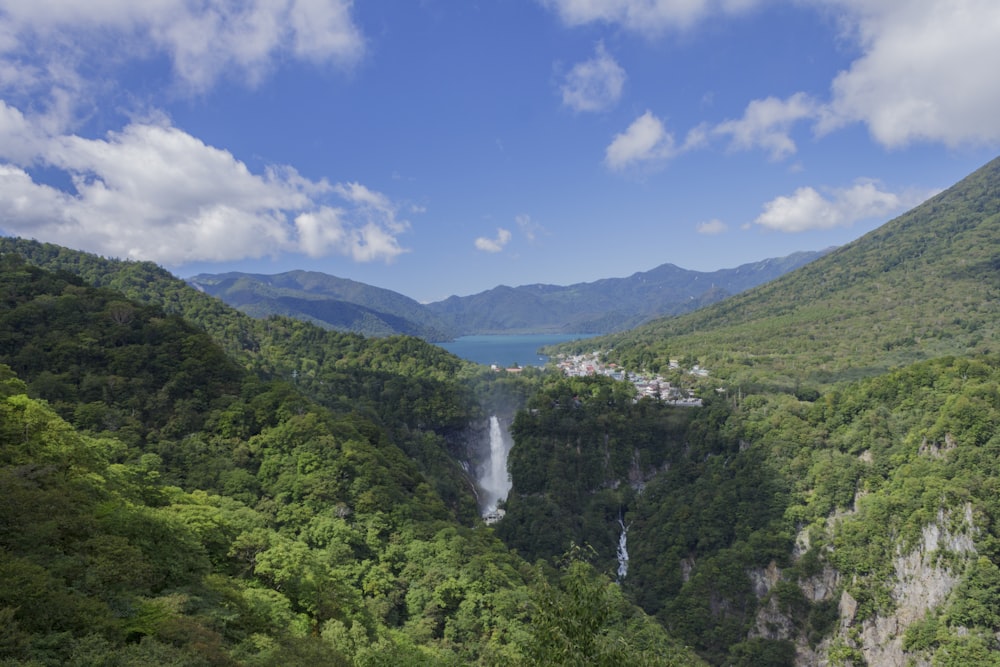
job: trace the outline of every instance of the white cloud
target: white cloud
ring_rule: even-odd
[[[606,150],[605,164],[612,169],[619,170],[636,163],[658,162],[670,158],[676,153],[674,137],[665,128],[661,120],[647,110],[643,115],[638,118],[622,133],[616,135]]]
[[[0,98],[0,157],[8,157],[23,163],[29,162],[38,154],[46,139],[45,133],[34,123],[28,120],[19,109],[10,106]]]
[[[196,261],[226,261],[293,251],[315,256],[342,253],[358,261],[391,260],[405,251],[395,238],[409,226],[397,217],[396,207],[388,198],[357,183],[339,184],[308,180],[289,167],[272,167],[257,175],[227,151],[208,146],[191,135],[165,124],[133,124],[100,140],[70,135],[47,136],[15,109],[4,106],[0,108],[0,139],[6,138],[8,128],[26,127],[32,139],[31,151],[0,141],[0,180],[0,223],[7,233],[60,243],[110,256],[149,260],[173,266]],[[29,171],[35,163],[66,173],[74,188],[66,192],[35,181]]]
[[[301,213],[295,217],[294,224],[299,236],[301,246],[305,254],[311,257],[320,257],[330,252],[343,247],[348,243],[348,234],[345,228],[344,219],[345,212],[341,209],[326,206],[316,210]]]
[[[927,197],[927,193],[908,192],[901,194],[884,191],[876,181],[862,180],[847,188],[827,189],[827,197],[812,187],[801,187],[789,196],[780,196],[766,203],[763,211],[753,222],[764,227],[778,231],[795,232],[851,226],[860,220],[872,218],[887,218],[919,203]]]
[[[344,184],[338,184],[332,189],[344,199],[354,204],[367,221],[394,233],[400,233],[407,230],[409,226],[407,222],[396,219],[397,206],[384,194],[371,190],[365,186],[356,182]]]
[[[759,0],[540,0],[542,4],[557,12],[566,24],[574,26],[594,22],[601,22],[617,24],[634,31],[646,34],[655,34],[669,28],[684,29],[714,14],[734,14],[746,11],[760,4]]]
[[[497,228],[497,237],[493,239],[482,237],[475,239],[475,248],[486,252],[495,253],[501,252],[506,245],[511,239],[512,235],[510,231],[504,228]]]
[[[817,4],[831,6],[843,14],[863,54],[836,77],[831,86],[832,100],[818,129],[826,132],[851,122],[865,122],[875,140],[888,147],[899,147],[918,141],[940,142],[950,146],[1000,142],[1000,79],[995,74],[1000,55],[1000,4],[994,0],[909,0],[814,0]]]
[[[351,64],[362,54],[364,47],[364,40],[350,13],[353,0],[342,0],[334,2],[327,0],[294,0],[289,11],[289,22],[294,36],[293,50],[296,55],[304,59],[319,63],[336,62]]]
[[[598,43],[594,58],[577,64],[570,70],[561,89],[563,103],[576,111],[599,111],[607,109],[615,105],[621,97],[626,77],[625,71],[606,50],[603,43]]]
[[[797,93],[784,100],[772,97],[750,101],[742,119],[723,122],[713,128],[712,134],[731,136],[731,148],[745,150],[755,148],[766,150],[775,161],[796,153],[796,146],[790,135],[792,125],[799,120],[815,117],[818,113],[818,104],[803,93]]]
[[[1000,80],[994,71],[1000,59],[1000,1],[990,0],[806,0],[801,4],[832,12],[843,31],[844,43],[856,45],[859,55],[831,81],[829,99],[822,102],[800,92],[786,99],[768,98],[750,102],[742,119],[726,121],[714,128],[713,134],[730,136],[733,149],[762,148],[775,160],[793,154],[797,148],[789,133],[792,125],[801,120],[813,120],[820,135],[856,122],[866,125],[874,140],[891,149],[919,142],[941,143],[950,146],[1000,144]],[[765,4],[757,0],[538,0],[571,27],[601,21],[654,37],[667,29],[687,29],[710,18],[731,15]]]
[[[359,262],[366,262],[378,260],[392,261],[396,256],[408,251],[400,246],[393,229],[382,226],[375,222],[369,222],[354,230],[350,242],[347,246],[353,259]]]
[[[84,3],[77,0],[0,0],[0,86],[9,91],[81,91],[77,65],[85,62],[88,70],[113,68],[124,61],[164,56],[169,60],[178,83],[195,92],[207,91],[221,76],[234,76],[254,86],[284,58],[292,57],[319,64],[352,65],[364,54],[365,39],[351,17],[352,0],[199,0],[99,0]]]
[[[708,143],[709,135],[708,125],[703,123],[689,130],[682,144],[678,145],[673,134],[667,131],[662,121],[649,110],[630,124],[625,131],[616,135],[605,151],[605,165],[611,169],[619,171],[631,166],[640,165],[655,167],[679,154],[703,147]]]
[[[710,235],[717,235],[726,231],[728,227],[725,223],[717,219],[711,219],[711,220],[700,222],[696,225],[696,230],[699,234]]]

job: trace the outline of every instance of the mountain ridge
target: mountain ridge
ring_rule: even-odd
[[[315,271],[295,270],[272,275],[237,272],[218,274],[199,274],[186,279],[189,284],[255,317],[279,314],[309,321],[324,328],[353,331],[369,335],[382,336],[401,333],[431,340],[446,339],[452,337],[448,325],[442,322],[415,300],[393,291]]]
[[[573,664],[643,664],[642,648],[674,665],[675,641],[715,665],[910,664],[990,664],[996,648],[1000,495],[1000,359],[995,352],[1000,314],[1000,163],[998,159],[917,208],[787,276],[699,311],[602,339],[627,366],[659,367],[679,358],[668,379],[693,383],[705,400],[700,409],[635,398],[634,388],[601,375],[577,377],[545,372],[493,373],[413,337],[366,338],[279,316],[255,321],[149,263],[112,261],[53,246],[0,238],[3,286],[0,403],[5,418],[0,523],[25,529],[1,531],[0,613],[26,665],[42,647],[58,662],[144,651],[128,664],[166,664],[167,651],[190,653],[195,666],[209,638],[219,665],[392,664],[561,664],[548,639],[578,629],[563,648],[606,637]],[[514,421],[505,519],[484,530],[450,435],[467,433],[503,399],[525,399]],[[560,564],[583,543],[588,563],[610,574],[627,539],[629,569],[618,581],[577,579],[572,568],[550,584],[530,561]],[[647,617],[603,597],[605,590],[641,605]],[[215,351],[202,333],[172,314],[182,315],[224,345]],[[594,659],[595,651],[634,648],[631,655]],[[223,348],[253,375],[242,375],[219,355]],[[710,370],[707,380],[684,372],[695,361]],[[48,274],[20,262],[56,269]]]
[[[693,355],[706,366],[738,380],[764,374],[789,380],[793,376],[821,383],[876,374],[898,366],[938,356],[988,350],[998,336],[997,305],[1000,291],[1000,157],[929,200],[858,239],[778,279],[692,313],[657,320],[627,332],[587,342],[614,351],[611,356],[617,361],[665,368],[671,356]]]
[[[422,304],[400,293],[319,272],[298,270],[271,275],[239,272],[195,275],[187,279],[187,283],[257,318],[277,314],[310,321],[322,327],[379,336],[401,333],[435,341],[447,340],[461,335],[511,333],[606,333],[631,328],[655,316],[686,312],[771,280],[830,251],[805,251],[711,272],[691,271],[669,263],[622,278],[607,278],[564,286],[538,283],[513,287],[503,285],[469,296],[451,296],[442,301]]]

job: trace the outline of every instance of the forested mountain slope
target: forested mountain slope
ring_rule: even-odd
[[[773,279],[824,254],[820,252],[800,252],[781,258],[774,258],[712,272],[692,271],[668,264],[624,278],[611,278],[566,286],[537,284],[514,287],[501,286],[472,296],[453,296],[443,301],[423,305],[401,294],[317,272],[295,271],[272,275],[240,273],[202,274],[190,278],[187,282],[252,316],[284,315],[314,323],[322,327],[379,336],[404,333],[436,342],[467,334],[513,333],[603,333],[628,329],[657,316],[687,312]]]
[[[76,276],[88,283],[118,291],[125,297],[160,308],[200,327],[239,365],[264,379],[279,379],[295,384],[298,391],[332,409],[375,416],[397,432],[397,441],[418,463],[459,515],[469,520],[478,515],[474,501],[467,498],[468,480],[457,459],[449,454],[449,435],[462,431],[472,421],[480,417],[481,407],[464,382],[480,371],[434,345],[412,337],[373,338],[327,330],[296,319],[274,316],[259,321],[192,287],[155,264],[108,259],[59,246],[18,239],[1,238],[0,253],[24,257],[30,264]]]
[[[994,629],[1000,625],[1000,358],[996,353],[1000,163],[994,162],[937,197],[852,244],[766,286],[707,309],[611,338],[617,359],[660,371],[671,357],[710,368],[707,379],[672,370],[671,379],[695,382],[705,407],[686,408],[634,397],[634,387],[604,377],[486,374],[415,338],[364,339],[281,317],[251,320],[146,265],[112,262],[36,245],[33,250],[126,285],[145,305],[87,287],[71,276],[45,274],[7,257],[0,347],[21,378],[5,375],[3,527],[29,525],[30,533],[0,529],[8,567],[0,601],[17,661],[50,651],[43,664],[68,663],[73,655],[164,656],[180,664],[337,664],[667,664],[692,660],[664,631],[715,665],[1000,665]],[[482,398],[516,392],[527,407],[514,420],[507,516],[493,528],[475,526],[477,511],[447,437],[483,415]],[[191,315],[238,363],[214,365],[218,352],[182,353],[207,338],[154,304]],[[170,570],[143,535],[163,535],[165,516],[179,536]],[[40,508],[62,506],[68,496],[79,510],[68,524],[46,522]],[[103,554],[115,554],[151,578],[132,581],[108,567]],[[69,611],[47,625],[38,608],[57,603]],[[614,573],[628,553],[627,567],[617,587],[593,572]],[[191,397],[206,381],[212,388],[203,414]],[[657,626],[625,601],[638,602]]]
[[[313,271],[293,271],[274,275],[249,274],[236,272],[221,274],[201,274],[188,279],[189,283],[254,317],[265,317],[273,314],[290,316],[312,322],[322,327],[377,336],[400,334],[416,336],[432,341],[449,340],[455,335],[446,323],[425,307],[414,300],[392,291]]]
[[[571,541],[590,544],[606,567],[621,559],[623,530],[627,539],[628,566],[622,588],[673,633],[715,665],[759,666],[864,665],[998,665],[1000,660],[995,633],[1000,616],[1000,355],[945,357],[837,388],[807,402],[786,393],[707,397],[704,409],[681,408],[645,399],[636,403],[607,377],[553,378],[518,416],[510,465],[514,484],[498,534],[529,557],[552,557]]]
[[[744,384],[756,378],[779,384],[811,383],[823,384],[846,378],[871,375],[899,365],[940,355],[995,349],[1000,325],[1000,158],[926,202],[859,239],[775,281],[687,315],[659,320],[626,333],[587,342],[613,351],[612,359],[649,368],[665,367],[669,358],[694,357],[718,375]]]
[[[263,379],[229,360],[204,332],[157,306],[130,301],[119,292],[87,286],[75,275],[47,273],[8,253],[0,259],[0,576],[0,660],[5,665],[386,665],[695,664],[699,661],[625,600],[617,588],[578,558],[556,571],[529,566],[496,540],[489,528],[463,526],[463,499],[444,500],[433,481],[435,455],[407,456],[408,447],[440,452],[434,431],[419,422],[466,409],[456,396],[419,383],[424,343],[405,351],[406,338],[356,350],[355,364],[374,369],[371,375],[318,371],[330,383],[327,405],[313,400],[291,381]],[[290,349],[321,356],[332,349],[328,333],[300,322],[283,329],[280,320],[269,323],[292,336],[315,332],[314,349],[297,340]],[[379,370],[406,367],[418,392],[384,392],[392,373],[375,389]],[[433,402],[433,407],[405,407],[414,396]],[[276,346],[282,335],[271,333],[259,341]]]
[[[693,271],[667,264],[623,278],[611,278],[566,286],[539,284],[514,287],[502,286],[471,296],[453,296],[443,301],[427,304],[427,308],[449,323],[454,330],[464,334],[542,332],[577,333],[604,333],[629,329],[655,317],[688,312],[776,278],[823,255],[825,251],[795,253],[786,257],[770,259],[712,272]]]
[[[526,553],[548,557],[566,538],[592,544],[606,563],[619,557],[626,537],[630,564],[622,585],[646,610],[715,665],[1000,665],[995,629],[1000,621],[1000,557],[997,549],[1000,425],[1000,359],[997,355],[1000,236],[1000,161],[994,161],[938,196],[853,243],[774,282],[689,315],[665,319],[624,334],[585,341],[586,349],[605,346],[608,358],[698,383],[706,406],[685,415],[651,400],[623,401],[607,378],[564,378],[542,388],[516,422],[517,445],[511,455],[514,485],[499,534]],[[707,378],[692,380],[682,367],[697,362],[711,370]],[[681,359],[681,369],[669,369],[669,358]],[[543,527],[553,523],[563,528],[561,536]]]

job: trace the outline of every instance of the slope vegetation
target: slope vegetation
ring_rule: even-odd
[[[361,337],[329,333],[307,324],[273,319],[259,324],[272,333],[245,332],[260,345],[256,353],[278,367],[288,358],[328,363],[312,384],[302,368],[301,382],[261,378],[228,358],[203,330],[153,304],[131,301],[119,292],[85,285],[75,274],[45,272],[8,253],[0,258],[0,633],[0,662],[10,666],[111,664],[191,666],[648,664],[694,665],[700,662],[622,596],[618,588],[578,558],[557,571],[530,566],[502,545],[489,529],[466,526],[462,507],[472,503],[468,488],[449,501],[434,483],[441,443],[429,423],[441,426],[468,407],[454,384],[430,381],[443,373],[424,354],[435,348],[415,339],[395,338],[369,347]],[[335,353],[352,360],[339,370]],[[439,361],[460,364],[445,354]]]
[[[652,368],[666,366],[669,357],[694,356],[718,374],[742,383],[755,378],[781,383],[807,382],[821,384],[847,378],[876,374],[899,365],[946,354],[995,348],[1000,310],[1000,158],[916,208],[859,239],[775,281],[688,315],[656,321],[632,331],[588,343],[614,349],[613,359]]]
[[[276,313],[309,321],[322,327],[377,336],[397,334],[413,335],[429,340],[448,340],[453,336],[449,327],[434,314],[416,301],[395,292],[318,272],[293,271],[274,275],[235,273],[198,275],[190,278],[189,283],[254,317],[265,317]]]

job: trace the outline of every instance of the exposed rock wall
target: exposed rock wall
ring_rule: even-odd
[[[895,609],[893,613],[865,620],[860,625],[859,647],[870,666],[903,666],[920,664],[916,656],[905,654],[902,649],[903,636],[907,627],[924,617],[927,612],[945,602],[960,580],[961,564],[976,552],[973,540],[974,530],[971,505],[966,504],[957,530],[952,533],[953,518],[950,512],[939,510],[936,520],[923,528],[921,545],[906,554],[898,554],[894,561],[895,581],[892,592]],[[937,557],[943,552],[958,556],[958,560],[946,560]],[[842,627],[852,619],[842,618]],[[958,566],[949,568],[950,563]]]
[[[890,594],[894,604],[891,612],[864,619],[857,619],[857,602],[842,586],[842,575],[827,565],[816,575],[796,581],[805,598],[812,603],[838,599],[839,620],[834,633],[813,648],[800,633],[794,619],[786,617],[768,594],[783,577],[782,571],[772,562],[768,568],[748,572],[757,597],[766,601],[759,609],[750,636],[790,640],[797,646],[796,664],[805,667],[866,664],[870,667],[929,667],[931,657],[906,653],[903,649],[904,633],[909,626],[946,601],[959,582],[964,564],[976,553],[974,538],[976,533],[971,504],[954,511],[939,510],[935,520],[923,528],[921,542],[908,553],[898,553],[894,560],[894,578]],[[796,541],[795,558],[800,557],[808,548],[808,538],[803,532]],[[836,531],[837,518],[831,517],[826,529]]]

